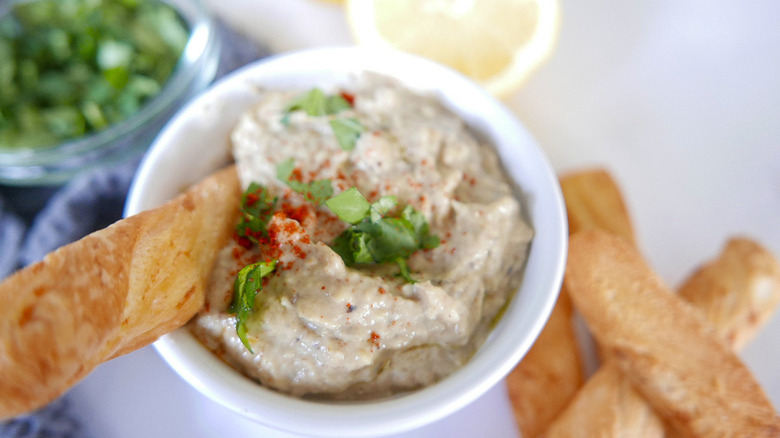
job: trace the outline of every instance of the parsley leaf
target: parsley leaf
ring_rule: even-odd
[[[285,125],[289,125],[289,116],[292,111],[303,111],[308,115],[313,117],[328,116],[332,116],[352,107],[351,103],[341,95],[327,95],[320,88],[315,88],[299,96],[290,102],[285,108],[281,123]],[[337,117],[329,120],[329,123],[342,150],[349,151],[353,150],[358,138],[365,129],[356,118],[347,118]]]
[[[341,111],[351,108],[352,106],[345,98],[340,95],[332,95],[326,97],[326,114],[336,114]]]
[[[336,114],[341,111],[352,107],[350,103],[340,95],[326,95],[321,89],[315,88],[298,97],[289,103],[285,109],[285,113],[288,113],[299,110],[304,111],[307,115],[315,117]]]
[[[248,265],[240,271],[234,283],[234,294],[232,303],[230,307],[230,312],[235,313],[237,318],[236,327],[236,331],[240,339],[246,348],[252,353],[254,353],[248,341],[247,336],[246,322],[250,314],[253,310],[256,295],[262,288],[262,279],[272,273],[275,269],[277,261],[273,260],[269,262],[260,262]]]
[[[397,205],[397,199],[391,195],[381,197],[378,201],[371,204],[371,213],[370,211],[372,221],[377,221],[379,220]]]
[[[429,225],[424,215],[413,208],[409,205],[407,205],[402,212],[401,217],[406,220],[415,234],[417,240],[420,244],[422,248],[429,249],[438,247],[440,243],[439,237],[435,235],[431,235],[429,231]]]
[[[357,264],[394,262],[398,264],[401,276],[409,282],[414,283],[405,260],[417,250],[435,248],[440,244],[438,236],[430,234],[429,226],[424,216],[409,205],[404,208],[399,217],[389,217],[385,216],[398,204],[394,196],[386,196],[371,204],[354,187],[326,201],[325,205],[343,220],[353,225],[336,237],[330,246],[342,259],[348,267]]]
[[[353,224],[360,222],[368,213],[371,205],[355,187],[353,187],[325,201],[325,205],[343,221]]]
[[[347,151],[351,151],[355,148],[357,141],[364,130],[365,130],[361,123],[355,118],[333,118],[329,123],[342,150]]]
[[[333,190],[331,182],[329,179],[316,180],[309,183],[305,183],[291,178],[295,167],[294,160],[290,158],[277,165],[277,178],[283,182],[293,190],[303,195],[308,200],[317,204],[321,204],[333,196]]]
[[[271,197],[268,191],[263,187],[253,181],[242,195],[239,222],[236,226],[236,235],[241,239],[247,239],[247,243],[243,244],[250,247],[251,243],[257,244],[260,237],[264,236],[267,232],[267,224],[271,217],[276,201],[276,197]]]
[[[400,270],[399,275],[403,278],[409,283],[413,283],[417,282],[411,277],[405,258],[399,257],[395,260],[398,265]]]

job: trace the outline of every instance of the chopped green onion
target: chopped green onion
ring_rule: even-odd
[[[0,148],[34,148],[47,147],[106,128],[139,112],[147,100],[158,94],[174,69],[187,41],[188,31],[186,24],[171,6],[158,0],[32,0],[12,4],[8,13],[0,18]],[[39,115],[31,118],[30,108]],[[43,122],[30,123],[36,117]],[[64,126],[72,120],[75,126]]]

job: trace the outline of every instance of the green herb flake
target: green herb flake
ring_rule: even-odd
[[[253,311],[256,295],[262,288],[263,278],[271,274],[275,269],[277,263],[276,259],[269,262],[260,262],[248,265],[239,272],[234,283],[234,294],[232,303],[230,307],[230,312],[236,314],[236,331],[240,339],[244,345],[250,352],[254,354],[247,337],[246,322],[249,316]]]
[[[236,227],[236,234],[239,239],[239,243],[245,247],[249,247],[253,244],[258,244],[260,238],[267,234],[267,225],[272,215],[277,199],[271,196],[265,187],[253,182],[249,186],[242,195],[241,204],[241,216],[239,222]]]
[[[390,195],[381,197],[378,201],[371,204],[370,219],[375,222],[379,220],[390,212],[397,204],[397,200],[395,196]]]
[[[355,148],[357,142],[360,136],[365,129],[357,119],[353,118],[336,118],[329,121],[329,123],[342,150],[351,151]]]
[[[325,115],[325,95],[321,89],[314,88],[289,103],[285,111],[287,113],[300,110],[305,112],[307,115],[315,117]]]
[[[309,183],[305,183],[292,178],[295,168],[294,160],[290,158],[278,164],[276,170],[278,179],[283,182],[294,191],[301,194],[309,201],[319,205],[325,202],[334,195],[331,181],[328,179],[316,180]]]
[[[324,204],[342,220],[351,224],[356,224],[365,218],[369,212],[371,205],[355,187],[349,189],[329,199]]]
[[[411,277],[405,258],[399,257],[395,260],[399,267],[399,275],[403,278],[409,283],[413,283],[417,282]]]
[[[351,108],[349,102],[340,95],[326,95],[320,88],[314,88],[296,98],[287,105],[284,112],[288,114],[294,111],[303,111],[308,115],[314,117],[330,115],[334,115],[343,110]]]
[[[353,107],[346,99],[339,95],[331,95],[326,97],[326,114],[336,114],[342,111]]]
[[[289,126],[290,120],[290,112],[301,111],[312,117],[333,116],[352,107],[351,103],[341,95],[328,95],[318,88],[314,88],[294,99],[285,107],[281,121],[282,125]],[[353,150],[359,137],[366,130],[356,118],[336,117],[328,121],[341,148],[346,151]]]
[[[353,224],[333,240],[330,246],[342,259],[347,266],[370,263],[398,263],[401,276],[410,283],[415,282],[409,272],[406,261],[416,250],[436,248],[439,244],[439,237],[430,234],[428,223],[424,216],[408,204],[397,218],[386,216],[398,204],[394,196],[386,196],[371,204],[354,187],[326,201],[325,205],[344,221]]]
[[[150,98],[158,94],[174,69],[186,44],[189,33],[187,25],[170,4],[156,0],[95,1],[91,0],[37,0],[17,2],[7,6],[8,13],[0,17],[0,149],[37,148],[48,147],[104,129],[139,112]],[[30,123],[32,112],[39,114],[43,122]],[[74,127],[64,126],[73,121]]]

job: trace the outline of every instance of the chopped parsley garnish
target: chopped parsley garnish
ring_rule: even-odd
[[[323,203],[334,194],[331,181],[327,179],[316,180],[309,183],[304,183],[292,178],[295,167],[294,160],[290,158],[277,165],[277,178],[285,183],[289,187],[296,192],[302,194],[306,199],[319,205]]]
[[[236,331],[239,338],[247,349],[254,354],[247,338],[246,322],[250,314],[253,310],[256,296],[258,292],[262,289],[262,282],[263,278],[271,274],[275,269],[277,261],[273,260],[269,262],[260,262],[248,265],[240,271],[234,283],[234,292],[233,301],[230,307],[230,312],[237,314]]]
[[[429,225],[424,216],[410,205],[406,206],[398,217],[387,217],[386,214],[396,206],[397,202],[393,196],[383,197],[375,203],[369,203],[356,188],[352,188],[326,201],[326,205],[343,220],[353,224],[333,240],[331,247],[342,259],[347,266],[352,266],[357,264],[393,262],[398,264],[401,276],[409,282],[415,282],[409,272],[406,261],[416,250],[436,248],[439,244],[438,236],[430,234]]]
[[[342,150],[349,151],[353,150],[359,137],[365,129],[356,118],[333,118],[329,123]]]
[[[289,121],[289,114],[294,111],[303,111],[308,115],[313,117],[328,116],[332,116],[352,107],[352,103],[341,95],[326,95],[321,89],[315,88],[291,101],[285,109],[282,123],[286,125]],[[365,129],[356,118],[335,117],[328,121],[342,150],[349,151],[353,150],[359,137]]]
[[[324,203],[336,216],[352,225],[333,240],[330,246],[342,259],[347,266],[376,263],[396,263],[399,268],[399,275],[411,284],[415,282],[410,273],[406,261],[417,250],[435,248],[440,244],[438,236],[430,234],[429,225],[424,215],[408,204],[397,217],[387,216],[398,205],[395,196],[384,196],[372,204],[354,187],[332,197],[330,180],[320,180],[307,184],[291,179],[295,163],[290,159],[277,166],[277,176],[295,190],[303,194],[312,202]],[[247,337],[246,321],[254,309],[256,295],[262,288],[263,279],[275,271],[277,260],[251,264],[241,269],[235,279],[233,300],[229,310],[236,315],[236,333],[245,347],[254,354]],[[267,226],[276,205],[276,198],[271,196],[265,188],[253,182],[242,196],[241,209],[241,219],[237,229],[238,236],[257,244],[260,237],[267,234]]]
[[[341,111],[352,107],[350,103],[340,95],[326,95],[321,89],[315,88],[300,96],[288,104],[285,111],[287,113],[299,110],[304,111],[307,115],[315,117],[336,114]]]
[[[242,195],[241,205],[240,210],[241,214],[239,222],[236,227],[236,234],[243,246],[251,246],[246,243],[257,244],[260,237],[264,236],[267,232],[267,225],[273,213],[277,198],[269,195],[267,189],[253,182]]]
[[[365,218],[369,213],[372,204],[368,202],[356,188],[353,187],[329,199],[325,202],[326,206],[342,220],[351,224],[356,224]]]

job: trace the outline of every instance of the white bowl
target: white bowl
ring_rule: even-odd
[[[349,75],[362,71],[373,71],[398,78],[409,88],[435,94],[448,107],[465,119],[472,129],[495,145],[506,169],[519,188],[526,217],[535,231],[521,286],[484,344],[467,364],[443,380],[428,387],[389,399],[356,403],[306,401],[281,394],[254,383],[210,353],[185,328],[164,336],[154,344],[158,352],[180,376],[208,397],[262,424],[285,431],[312,436],[368,436],[403,432],[443,418],[476,399],[504,378],[527,352],[544,326],[557,298],[563,275],[567,245],[567,226],[564,206],[557,178],[534,139],[505,107],[473,82],[447,68],[410,55],[351,47],[318,49],[271,57],[245,67],[224,78],[176,115],[163,130],[143,160],[130,191],[125,212],[130,215],[161,204],[176,195],[180,190],[230,161],[229,134],[241,113],[256,101],[258,87],[304,89],[342,83]]]

